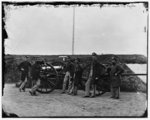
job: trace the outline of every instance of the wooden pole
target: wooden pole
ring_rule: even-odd
[[[75,7],[73,7],[73,27],[72,40],[72,55],[74,55],[74,38],[75,26]]]

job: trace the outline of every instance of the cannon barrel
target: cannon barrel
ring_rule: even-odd
[[[124,73],[120,75],[123,76],[147,76],[149,74],[143,73],[136,73],[138,74],[134,73]],[[103,75],[100,76],[102,77],[110,75],[107,73]]]
[[[125,74],[121,74],[121,76],[146,76],[148,74],[142,73],[136,73],[138,74],[130,73],[123,73]]]

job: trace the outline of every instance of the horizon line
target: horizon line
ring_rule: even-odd
[[[64,56],[71,55],[69,56],[83,55],[92,55],[92,53],[90,54],[72,54],[74,55],[70,54],[4,54],[4,56],[7,55],[21,55],[25,56],[26,55],[30,56],[34,55],[39,56],[61,56],[59,55]],[[147,53],[146,55],[142,54],[135,53],[131,54],[114,54],[110,53],[106,54],[108,53],[104,54],[98,54],[97,52],[97,55],[142,55],[147,56]]]

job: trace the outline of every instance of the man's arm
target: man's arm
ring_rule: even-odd
[[[31,67],[32,66],[30,62],[29,63],[29,67]]]
[[[70,71],[71,77],[73,77],[75,72],[75,68],[74,64],[70,64]]]
[[[29,67],[29,70],[28,75],[30,79],[31,77],[31,67]]]
[[[124,68],[123,70],[122,66],[118,65],[117,68],[116,76],[117,75],[119,75],[123,73],[124,72]]]
[[[18,70],[21,70],[22,64],[21,62],[18,66]]]

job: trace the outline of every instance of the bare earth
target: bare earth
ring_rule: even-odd
[[[52,93],[48,94],[40,94],[39,92],[38,96],[30,96],[29,92],[29,89],[26,90],[26,92],[19,92],[18,88],[16,88],[14,84],[6,84],[5,87],[4,91],[4,95],[2,98],[2,104],[3,104],[6,111],[15,113],[21,117],[48,117],[71,116],[69,117],[78,116],[87,116],[92,117],[97,116],[101,117],[106,116],[141,116],[144,112],[147,106],[146,98],[146,94],[142,93],[128,92],[121,92],[121,96],[120,100],[111,99],[110,97],[110,93],[106,93],[103,95],[99,97],[93,98],[83,98],[84,92],[85,91],[79,91],[79,92],[78,96],[72,96],[65,94],[60,94],[61,90],[54,90]]]

